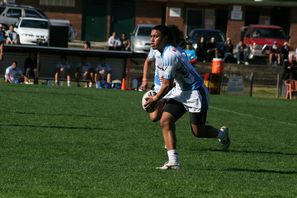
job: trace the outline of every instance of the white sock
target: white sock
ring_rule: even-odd
[[[67,86],[70,86],[71,82],[69,81],[67,81]]]
[[[173,150],[169,150],[167,151],[169,162],[175,163],[179,163],[179,160],[177,151],[174,149]]]

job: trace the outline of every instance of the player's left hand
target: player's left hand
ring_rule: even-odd
[[[151,106],[156,105],[157,101],[157,100],[154,99],[154,96],[150,96],[146,98],[146,103],[144,105],[145,108],[147,108]]]

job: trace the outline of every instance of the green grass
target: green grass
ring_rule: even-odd
[[[136,91],[102,90],[71,87],[50,87],[43,85],[11,85],[0,83],[0,197],[204,197],[297,197],[297,100],[270,99],[243,96],[211,95],[211,105],[208,115],[208,123],[217,127],[228,125],[231,131],[232,144],[229,152],[221,152],[216,140],[196,139],[191,135],[187,114],[177,122],[178,149],[182,164],[181,170],[163,172],[154,169],[167,160],[158,123],[151,123],[140,105],[142,93]]]

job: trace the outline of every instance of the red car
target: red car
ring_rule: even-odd
[[[253,24],[243,28],[244,29],[243,40],[244,38],[244,43],[250,48],[249,59],[253,59],[257,57],[267,57],[269,53],[269,48],[273,45],[274,41],[276,41],[278,46],[279,47],[283,46],[283,43],[287,41],[287,37],[282,27],[274,25],[257,25]]]

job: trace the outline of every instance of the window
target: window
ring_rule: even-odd
[[[21,23],[20,27],[29,28],[35,28],[44,29],[48,29],[49,25],[47,21],[43,21],[27,20],[23,20]]]
[[[17,18],[21,17],[21,13],[22,13],[21,9],[8,9],[7,13],[6,14],[7,17],[12,17]]]
[[[53,6],[68,7],[75,7],[75,0],[39,0],[39,4],[45,6]]]
[[[281,29],[264,28],[260,28],[256,29],[253,33],[253,37],[256,38],[272,38],[281,39],[285,39],[285,34],[283,30]]]
[[[150,36],[151,31],[152,27],[139,27],[138,34],[138,36]]]
[[[28,17],[42,18],[42,16],[40,14],[33,10],[25,10],[25,16]]]
[[[5,7],[0,7],[0,15],[5,9]]]

